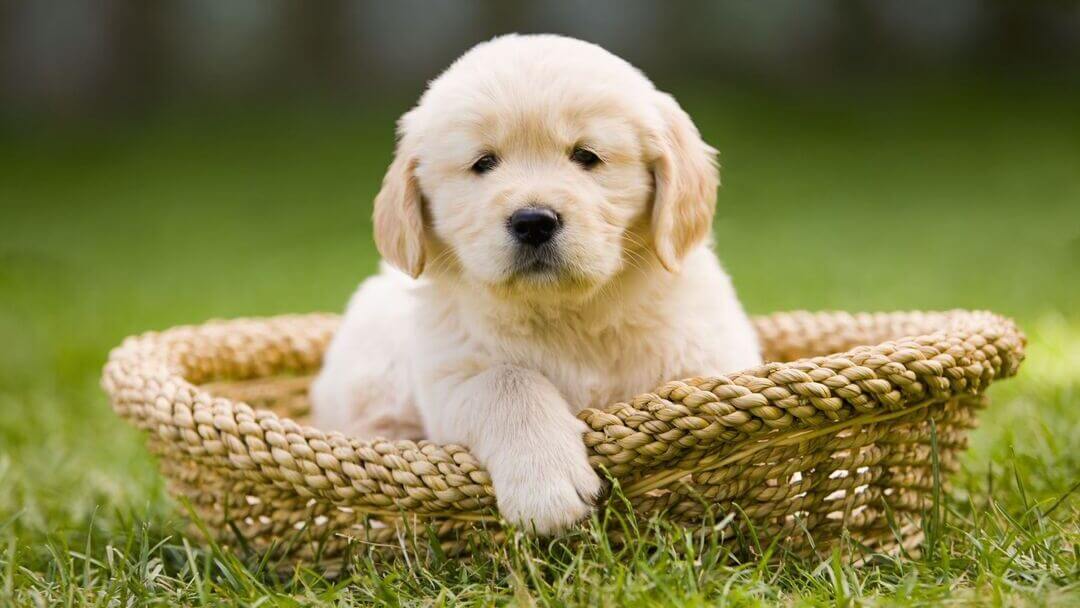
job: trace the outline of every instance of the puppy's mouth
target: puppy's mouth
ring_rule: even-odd
[[[521,248],[516,251],[512,264],[511,273],[514,278],[553,279],[557,278],[564,273],[565,265],[556,249],[550,246],[546,245],[538,248]]]
[[[575,264],[565,258],[553,244],[535,248],[523,248],[515,251],[505,280],[494,286],[496,293],[506,297],[523,298],[536,302],[547,302],[551,304],[567,303],[594,293],[597,284],[579,272]]]

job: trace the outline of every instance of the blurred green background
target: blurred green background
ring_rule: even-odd
[[[1033,496],[1060,497],[1080,476],[1080,345],[1080,9],[1073,3],[913,2],[680,4],[677,9],[660,2],[454,3],[175,3],[5,3],[0,10],[3,85],[0,107],[0,531],[31,571],[48,571],[44,539],[130,531],[130,513],[155,528],[174,518],[139,439],[112,415],[96,381],[109,349],[129,334],[212,318],[340,309],[358,282],[378,265],[370,231],[371,202],[392,152],[394,119],[411,105],[429,79],[470,45],[501,31],[558,31],[600,42],[641,66],[690,111],[708,141],[721,150],[723,180],[715,229],[717,249],[751,313],[797,308],[860,310],[985,308],[1016,317],[1031,338],[1030,359],[1018,379],[1002,385],[966,463],[972,480],[1012,465],[1023,467]],[[1065,517],[1075,534],[1075,505]]]

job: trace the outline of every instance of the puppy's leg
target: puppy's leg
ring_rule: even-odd
[[[571,414],[570,406],[551,382],[538,372],[508,365],[499,365],[474,375],[447,376],[433,388],[442,391],[442,397],[423,412],[429,435],[434,441],[465,444],[484,464],[492,477],[500,513],[510,522],[543,535],[554,533],[587,516],[601,488],[601,481],[589,464],[582,438],[587,426]]]

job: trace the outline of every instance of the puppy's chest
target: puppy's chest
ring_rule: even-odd
[[[659,375],[645,373],[630,375],[609,370],[577,370],[577,373],[562,375],[555,373],[547,374],[573,408],[574,413],[586,408],[601,408],[630,398],[634,395],[654,387],[655,382],[649,380]]]
[[[560,391],[576,412],[589,407],[601,407],[631,398],[640,393],[654,389],[661,382],[679,374],[674,368],[682,368],[683,357],[675,354],[668,344],[633,342],[627,344],[620,340],[605,341],[597,339],[560,347],[547,345],[535,350],[520,363],[544,374]]]

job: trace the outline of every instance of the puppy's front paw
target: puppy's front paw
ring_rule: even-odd
[[[589,465],[585,449],[578,433],[543,445],[523,449],[517,446],[507,446],[507,450],[498,463],[492,463],[491,469],[499,511],[506,520],[530,532],[545,535],[557,533],[589,515],[601,490],[601,479]]]

